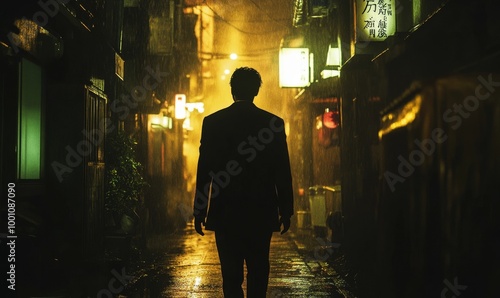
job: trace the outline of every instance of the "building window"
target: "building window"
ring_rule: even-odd
[[[41,162],[42,158],[41,154],[42,114],[41,81],[41,68],[37,65],[23,58],[20,64],[19,78],[18,133],[18,179],[40,179],[41,173]]]

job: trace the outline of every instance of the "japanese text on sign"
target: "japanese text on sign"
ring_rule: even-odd
[[[356,0],[357,8],[356,6],[357,16],[357,41],[383,41],[389,36],[394,34],[396,27],[395,0]]]

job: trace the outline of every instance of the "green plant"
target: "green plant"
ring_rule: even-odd
[[[107,135],[106,144],[106,173],[105,208],[107,212],[114,216],[129,215],[133,215],[139,204],[139,199],[147,184],[141,173],[142,167],[141,163],[136,160],[135,153],[136,141],[122,132],[114,132]]]

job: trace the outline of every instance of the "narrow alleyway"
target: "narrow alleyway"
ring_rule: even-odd
[[[183,231],[170,235],[167,239],[163,237],[151,238],[147,246],[156,254],[156,259],[148,270],[138,271],[141,276],[134,276],[135,284],[126,288],[120,297],[222,297],[222,284],[218,257],[215,242],[214,233],[208,232],[203,238],[195,233],[191,223]],[[271,262],[271,271],[269,283],[268,297],[352,297],[349,291],[345,288],[346,284],[336,273],[327,262],[310,257],[305,253],[311,253],[290,233],[283,235],[275,233],[272,239],[270,258]]]

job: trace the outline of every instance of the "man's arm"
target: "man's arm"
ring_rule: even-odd
[[[294,214],[293,199],[293,194],[292,179],[289,156],[284,128],[284,123],[282,119],[279,119],[279,124],[284,129],[276,133],[278,134],[276,139],[278,148],[277,164],[275,174],[276,187],[278,196],[278,202],[280,221],[285,225],[285,229],[282,233],[286,232],[290,223],[290,217]]]
[[[209,172],[210,167],[209,165],[210,157],[209,151],[210,131],[209,131],[206,119],[204,119],[202,126],[202,131],[200,143],[198,164],[197,171],[196,187],[193,208],[193,213],[195,220],[195,229],[200,235],[204,235],[201,225],[205,223],[209,201],[209,191],[211,179]]]

